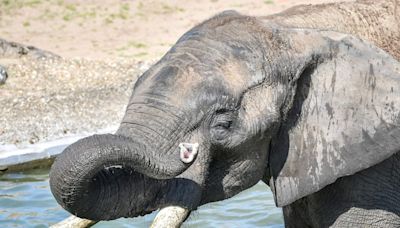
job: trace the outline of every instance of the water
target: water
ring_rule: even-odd
[[[58,205],[50,192],[48,180],[48,174],[49,170],[33,170],[33,171],[22,173],[11,173],[0,176],[0,227],[47,227],[68,217],[70,215]],[[275,207],[271,192],[265,184],[260,182],[252,188],[245,191],[230,199],[224,201],[208,204],[201,207],[195,212],[192,213],[190,217],[185,223],[183,227],[246,227],[283,227],[283,221],[281,209]],[[130,219],[119,219],[114,221],[102,222],[95,225],[96,228],[103,227],[149,227],[156,214],[156,212],[146,216]]]

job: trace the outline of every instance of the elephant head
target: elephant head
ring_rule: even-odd
[[[50,174],[51,189],[56,199],[66,210],[80,217],[96,220],[105,220],[143,215],[168,205],[177,205],[193,210],[203,204],[228,198],[252,186],[262,179],[269,183],[275,195],[277,206],[284,206],[304,196],[317,191],[342,176],[349,175],[378,163],[397,152],[400,148],[399,107],[399,72],[400,64],[387,54],[375,47],[354,37],[333,32],[304,29],[285,28],[265,23],[255,18],[228,11],[211,18],[184,34],[164,57],[140,77],[135,85],[121,125],[115,134],[89,136],[71,145],[56,159]]]

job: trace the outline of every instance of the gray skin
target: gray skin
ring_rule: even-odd
[[[164,57],[140,77],[135,85],[124,117],[116,134],[90,136],[71,145],[57,158],[50,171],[50,187],[57,201],[72,214],[93,220],[105,220],[143,215],[168,205],[177,205],[193,210],[204,204],[229,198],[263,180],[271,186],[277,206],[284,207],[285,222],[288,227],[363,226],[398,226],[400,222],[399,163],[400,137],[400,64],[396,59],[399,46],[380,45],[399,41],[399,28],[394,14],[395,4],[382,1],[371,7],[371,1],[310,7],[308,11],[299,7],[282,14],[261,18],[249,17],[230,11],[222,13],[202,23],[184,34]],[[354,36],[341,33],[342,21],[336,19],[337,25],[325,30],[311,23],[307,26],[295,25],[312,16],[314,21],[325,21],[326,17],[339,18],[345,14],[350,17],[343,32],[349,32],[370,42],[364,41]],[[195,161],[188,164],[181,161],[178,144],[183,142],[200,144]],[[366,18],[377,12],[381,13],[372,24],[361,23],[363,14]],[[375,36],[365,37],[370,31],[383,31]],[[318,9],[319,15],[312,14],[313,10]],[[329,7],[342,9],[333,12]]]

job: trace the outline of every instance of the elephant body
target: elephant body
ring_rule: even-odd
[[[66,209],[77,216],[94,220],[108,220],[123,217],[135,217],[171,205],[193,210],[204,204],[229,198],[263,180],[271,187],[277,206],[283,207],[286,227],[377,226],[397,227],[400,223],[399,205],[400,97],[399,29],[397,3],[393,1],[365,1],[296,7],[280,14],[260,18],[245,16],[233,11],[225,11],[198,25],[183,35],[165,56],[141,76],[135,84],[125,115],[117,132],[113,134],[89,136],[71,145],[55,160],[50,173],[50,187],[57,201]]]
[[[305,197],[283,208],[286,227],[388,227],[400,227],[400,157],[399,152],[381,163],[350,176],[340,178],[334,183],[313,194]]]
[[[319,191],[298,200],[283,208],[286,227],[400,227],[400,170],[400,154],[398,153],[379,164],[347,177],[343,177]],[[366,0],[347,3],[335,3],[320,5],[297,6],[276,15],[264,17],[262,19],[287,27],[309,28],[329,30],[355,35],[365,40],[370,41],[390,54],[400,61],[400,14],[399,1],[370,1]]]

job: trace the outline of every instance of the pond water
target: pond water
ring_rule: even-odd
[[[0,175],[0,227],[47,227],[64,219],[70,215],[58,205],[52,195],[49,188],[48,177],[49,170],[33,170],[29,172],[19,173],[12,173]],[[224,201],[208,204],[201,207],[195,212],[192,213],[190,217],[185,223],[183,227],[269,227],[283,227],[282,209],[275,207],[271,192],[265,184],[260,182],[252,188],[245,191],[230,199]],[[93,227],[149,227],[156,214],[156,212],[146,216],[130,219],[120,219],[112,221],[98,223]]]

